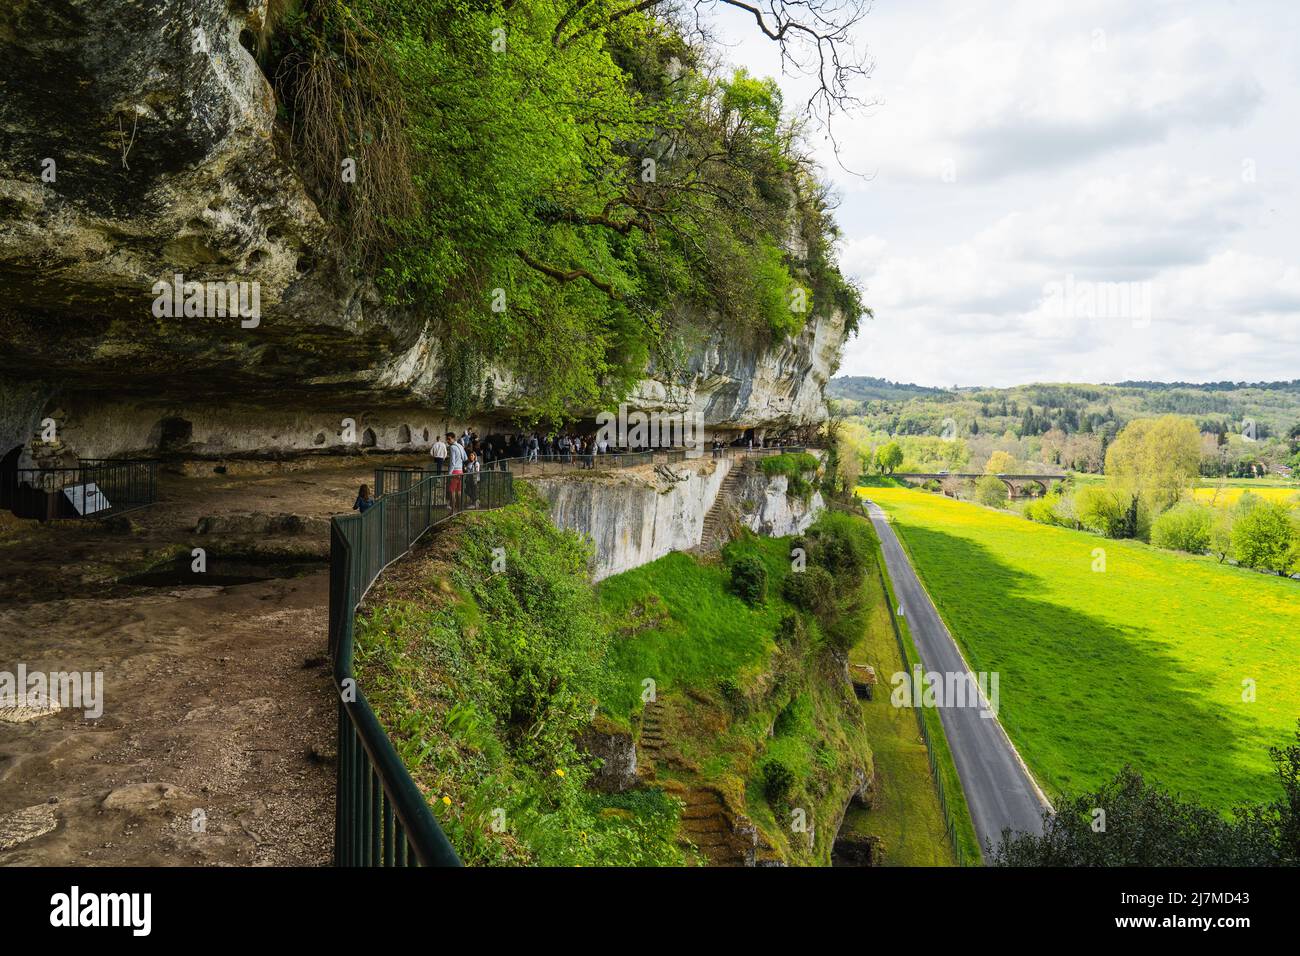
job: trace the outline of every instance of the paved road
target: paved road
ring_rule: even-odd
[[[982,716],[979,707],[941,707],[940,716],[981,846],[1000,843],[1003,828],[1041,833],[1043,807],[1039,794],[1015,750],[996,719]],[[883,511],[872,501],[867,508],[882,545],[887,569],[926,672],[967,673],[967,666],[912,567]]]

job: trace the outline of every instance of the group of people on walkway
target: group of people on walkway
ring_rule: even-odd
[[[596,455],[614,452],[607,440],[595,434],[582,435],[576,432],[562,432],[557,434],[527,433],[521,432],[504,435],[489,435],[481,439],[476,431],[466,429],[457,439],[452,432],[434,442],[431,451],[435,473],[452,473],[451,460],[455,452],[452,445],[458,445],[479,464],[481,470],[508,470],[508,462],[512,460],[536,462],[542,459],[563,461],[594,468]]]
[[[452,430],[437,438],[430,448],[433,473],[450,475],[447,487],[448,504],[452,511],[478,507],[479,476],[485,470],[507,471],[511,460],[537,462],[542,459],[595,469],[598,456],[617,452],[601,434],[581,434],[575,431],[547,434],[518,432],[507,435],[489,435],[481,440],[477,432],[466,427],[458,438]],[[727,443],[715,438],[710,445],[713,457],[721,457],[729,447],[752,449],[789,447],[798,444],[794,439],[780,438],[756,439],[743,436]],[[352,509],[364,513],[377,501],[368,486],[362,484]]]

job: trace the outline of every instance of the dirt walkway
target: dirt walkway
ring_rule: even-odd
[[[359,482],[370,480],[374,459],[246,476],[160,477],[160,504],[109,527],[82,522],[6,522],[0,526],[0,672],[90,671],[104,674],[103,714],[95,720],[70,709],[23,721],[21,713],[0,714],[0,865],[126,864],[130,865],[327,864],[330,860],[334,809],[334,706],[326,654],[328,515],[348,508]],[[264,579],[227,586],[142,586],[122,581],[134,573],[188,562],[192,547],[204,547],[211,565],[236,555]],[[217,532],[195,531],[204,517]],[[292,512],[301,523],[275,518]]]

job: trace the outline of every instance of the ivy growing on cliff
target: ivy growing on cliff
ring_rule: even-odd
[[[610,407],[623,399],[648,363],[689,328],[724,326],[729,340],[756,348],[797,333],[816,311],[842,310],[852,326],[864,311],[857,291],[835,266],[830,204],[802,147],[802,125],[786,116],[778,86],[740,71],[726,76],[709,65],[710,54],[651,4],[554,0],[303,0],[283,16],[271,47],[272,70],[299,161],[356,269],[373,275],[390,302],[420,311],[462,364],[496,363],[512,371],[528,400],[530,417],[562,420],[572,409]],[[340,173],[351,162],[355,183]]]

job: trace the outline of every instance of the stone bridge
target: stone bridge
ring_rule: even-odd
[[[1064,480],[1066,476],[1062,474],[999,474],[994,475],[1006,484],[1012,498],[1045,495],[1053,482]],[[934,479],[941,482],[946,479],[975,480],[986,476],[982,473],[968,473],[936,472],[934,473],[895,473],[893,477],[918,485]]]

